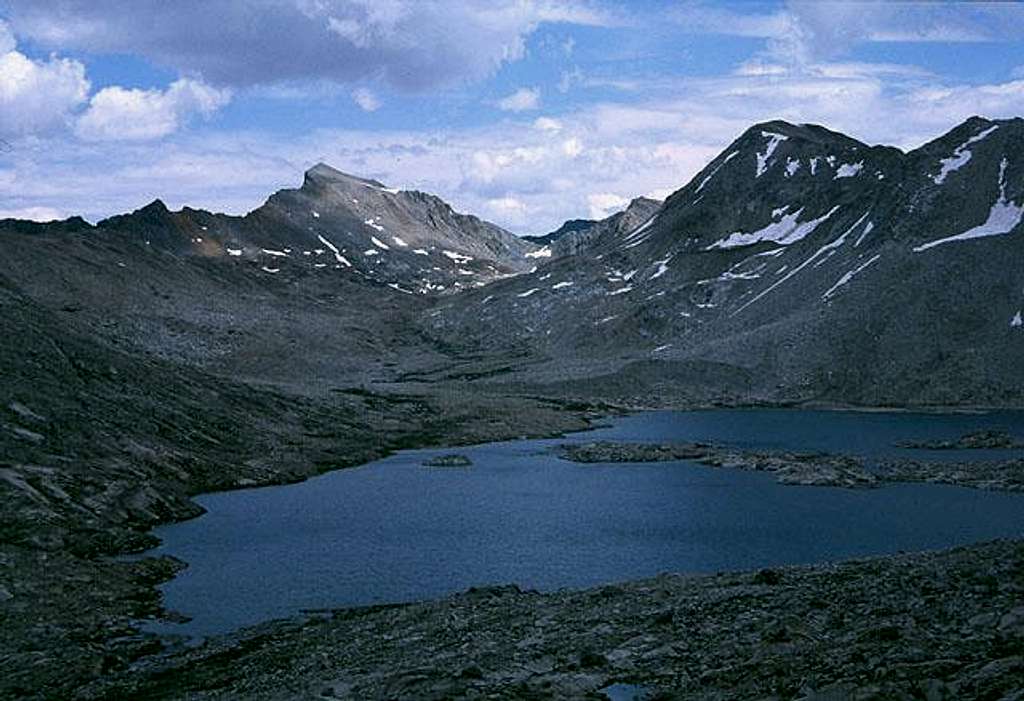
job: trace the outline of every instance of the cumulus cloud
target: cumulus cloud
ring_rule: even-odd
[[[491,75],[502,65],[523,57],[526,37],[545,21],[591,25],[611,23],[615,19],[584,0],[331,0],[225,0],[214,2],[191,0],[169,3],[162,0],[66,0],[58,4],[26,0],[5,0],[15,31],[46,46],[100,53],[134,53],[189,75],[199,75],[216,85],[245,86],[282,82],[326,80],[343,83],[378,78],[401,89],[415,90],[475,80]]]
[[[16,43],[6,24],[0,20],[0,137],[10,138],[47,132],[67,124],[72,114],[87,98],[90,86],[85,73],[85,68],[80,62],[54,57],[41,61],[31,59],[16,50]]]
[[[596,193],[588,196],[587,199],[589,206],[589,215],[591,219],[603,219],[624,208],[629,203],[629,199],[623,197],[612,193]]]
[[[572,137],[562,142],[562,152],[570,158],[575,158],[583,152],[583,146],[579,138],[576,137]]]
[[[352,100],[363,110],[367,112],[373,112],[380,108],[381,103],[377,96],[370,90],[366,88],[359,88],[352,92]]]
[[[652,193],[662,197],[682,186],[753,122],[780,117],[793,121],[821,123],[868,142],[915,148],[975,113],[995,118],[1024,113],[1024,80],[973,86],[930,80],[893,90],[878,75],[858,74],[850,78],[828,80],[806,76],[736,76],[686,81],[670,94],[641,102],[600,104],[559,115],[560,131],[537,128],[535,118],[440,132],[321,130],[299,136],[270,133],[179,132],[164,138],[158,150],[141,141],[109,142],[101,152],[86,144],[44,142],[6,171],[0,169],[0,202],[17,203],[17,208],[44,207],[93,219],[138,207],[158,196],[174,207],[188,205],[241,214],[257,206],[274,190],[297,185],[304,169],[321,160],[343,169],[399,187],[438,193],[461,211],[476,213],[520,233],[545,233],[567,218],[608,214],[638,194]],[[580,149],[565,147],[573,139]]]
[[[527,221],[528,209],[527,205],[516,197],[508,196],[490,199],[485,202],[487,216],[499,219],[505,222],[507,226],[521,226]]]
[[[556,119],[548,117],[539,117],[534,121],[533,126],[540,131],[551,132],[557,132],[561,130],[562,126],[561,122]]]
[[[540,90],[537,88],[521,88],[513,93],[497,101],[496,105],[500,110],[517,112],[534,110],[539,109],[540,103]]]
[[[974,113],[996,118],[1024,113],[1024,81],[1013,77],[983,85],[960,84],[912,67],[823,59],[828,48],[813,48],[819,39],[804,38],[803,64],[794,68],[783,47],[762,52],[730,74],[701,78],[616,74],[617,98],[584,105],[556,113],[509,113],[496,124],[409,130],[323,130],[293,134],[259,131],[190,133],[179,126],[191,116],[205,114],[197,105],[178,111],[169,105],[172,90],[111,92],[109,114],[147,112],[151,117],[134,141],[125,135],[134,124],[96,118],[94,137],[112,139],[101,149],[63,137],[48,135],[30,155],[20,146],[19,161],[0,173],[0,200],[11,209],[46,208],[95,218],[131,209],[159,196],[173,206],[191,205],[239,214],[259,205],[271,191],[299,183],[302,170],[319,161],[396,186],[438,193],[461,211],[475,212],[519,233],[545,233],[569,217],[606,216],[640,193],[667,194],[679,188],[754,122],[777,118],[820,123],[870,143],[914,147],[942,133]],[[333,39],[364,51],[381,51],[375,74],[366,65],[359,78],[386,78],[387,38],[366,28],[401,26],[407,2],[375,2],[372,19],[346,24],[340,8],[358,4],[292,0],[320,19]],[[735,25],[729,31],[767,39],[784,31],[797,15],[788,7]],[[854,42],[891,40],[901,26],[895,19],[876,20],[852,33]],[[347,96],[354,86],[340,87],[338,74],[317,69],[316,79],[334,86],[334,95]],[[572,82],[587,88],[598,81],[589,65],[587,79],[580,73]],[[90,32],[71,23],[53,29],[79,36]],[[144,141],[145,132],[164,135],[158,149]],[[535,21],[541,21],[537,3],[524,2]],[[504,27],[508,9],[501,5],[494,20]],[[102,90],[87,107],[99,115]],[[818,20],[798,18],[801,31]],[[470,74],[460,70],[446,75],[453,80]],[[338,22],[329,28],[325,7]],[[483,11],[484,3],[465,5]],[[84,116],[78,131],[88,129]]]
[[[130,89],[115,86],[102,89],[91,98],[88,108],[77,120],[75,131],[80,138],[92,141],[133,140],[149,140],[163,137],[174,132],[193,115],[208,117],[229,101],[230,97],[228,91],[216,89],[192,79],[181,79],[171,84],[166,91]]]

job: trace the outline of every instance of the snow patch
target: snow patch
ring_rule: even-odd
[[[264,266],[260,269],[268,273],[276,273],[280,271],[280,268],[271,268]]]
[[[734,311],[731,316],[736,315],[765,296],[797,274],[802,270],[819,259],[823,255],[830,255],[845,243],[847,237],[871,212],[866,213],[845,232],[834,240],[824,245],[807,259],[799,265]],[[779,274],[785,270],[785,266],[775,273]]]
[[[237,249],[227,248],[226,250],[229,256],[237,257],[243,254],[243,249]]]
[[[642,235],[653,225],[659,215],[656,213],[650,217],[647,221],[642,224],[627,235],[624,240],[627,244],[625,248],[632,248],[639,245],[649,238],[650,234]]]
[[[446,250],[442,250],[443,255],[454,261],[458,263],[464,263],[472,261],[474,259],[472,257],[452,251]]]
[[[840,206],[835,206],[820,218],[801,223],[797,222],[803,211],[803,208],[791,214],[785,215],[780,221],[771,223],[762,229],[749,233],[737,232],[708,246],[706,250],[717,249],[726,249],[751,245],[763,242],[773,242],[782,245],[788,245],[803,239],[814,231],[819,225],[827,220],[838,210]]]
[[[798,159],[787,158],[786,166],[785,171],[786,177],[790,178],[794,176],[799,170],[801,166],[800,160]]]
[[[726,156],[726,157],[709,175],[704,178],[695,191],[695,194],[700,193],[701,191],[720,169],[739,153],[739,151],[735,151]]]
[[[525,292],[515,295],[520,298],[525,298],[530,296],[539,291],[539,288],[533,288]]]
[[[388,283],[387,286],[397,291],[407,294],[412,295],[413,293],[412,291],[404,289],[397,283]]]
[[[1004,235],[1014,231],[1024,218],[1024,207],[1015,204],[1011,201],[1007,201],[1005,189],[1005,173],[1008,163],[1005,157],[1001,161],[999,177],[1000,193],[998,200],[993,204],[985,223],[960,234],[929,242],[913,248],[913,252],[921,252],[940,245],[948,243],[992,236]]]
[[[822,295],[822,300],[827,301],[841,287],[847,284],[851,279],[877,261],[881,255],[875,255],[869,260],[853,270],[847,272],[830,288]]]
[[[615,296],[629,292],[634,288],[630,285],[608,293],[607,292],[607,296]]]
[[[348,267],[353,267],[351,263],[343,256],[341,254],[338,248],[331,242],[319,234],[318,237],[319,241],[329,248],[333,253],[337,261]],[[323,251],[323,249],[316,249],[317,255],[320,255]]]
[[[842,164],[837,170],[836,174],[833,179],[848,178],[857,176],[864,167],[863,161],[853,164]]]
[[[995,125],[980,132],[966,141],[955,149],[952,156],[940,160],[940,172],[932,177],[933,182],[938,185],[943,184],[948,175],[960,169],[970,161],[972,157],[972,152],[968,147],[974,143],[979,142],[998,129],[999,125]]]
[[[424,256],[428,256],[430,254],[424,249],[416,249],[412,252],[415,254]]]
[[[1010,325],[1013,328],[1024,327],[1024,316],[1022,316],[1022,311],[1019,309],[1011,320]]]
[[[390,247],[375,237],[371,236],[371,243],[375,246],[383,250],[390,250]]]
[[[364,221],[364,224],[373,228],[379,232],[384,232],[384,227],[375,221],[375,218],[369,218]],[[380,219],[377,216],[376,219]]]
[[[658,278],[664,275],[669,269],[667,264],[671,260],[672,256],[668,256],[670,257],[654,262],[658,267],[656,271],[651,275],[650,279],[653,280]]]
[[[525,257],[530,258],[548,258],[552,256],[552,252],[549,246],[545,246],[535,251],[530,252],[525,254]]]
[[[398,189],[383,187],[364,182],[359,184],[361,184],[365,187],[381,192],[392,194],[399,194],[401,191]]]
[[[565,281],[554,284],[550,289],[556,290],[566,288],[574,285],[573,281]]]
[[[318,219],[320,218],[320,214],[316,211],[314,209],[311,213],[313,217]]]
[[[269,249],[264,249],[260,250],[265,254],[277,257],[287,257],[287,253],[280,251]]]
[[[859,246],[868,235],[873,231],[874,227],[873,222],[869,221],[865,226],[863,231],[854,244],[855,248]]]
[[[771,132],[762,131],[761,135],[768,140],[766,150],[763,154],[757,153],[757,167],[755,177],[759,177],[764,174],[769,166],[769,160],[780,143],[789,139],[784,135]]]
[[[397,236],[392,236],[392,240],[397,246],[404,247],[408,247],[408,244],[401,238]]]

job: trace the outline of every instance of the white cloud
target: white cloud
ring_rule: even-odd
[[[44,133],[66,125],[74,111],[86,100],[90,86],[85,74],[85,68],[80,62],[56,57],[43,61],[33,60],[16,50],[16,43],[6,24],[0,20],[0,137],[14,138],[27,135]]]
[[[6,21],[0,20],[0,54],[5,54],[15,50],[17,46],[16,41]]]
[[[591,219],[603,219],[624,208],[629,203],[629,199],[610,193],[598,193],[589,195],[587,199],[589,206],[589,215]]]
[[[584,78],[582,71],[577,66],[572,69],[562,72],[557,87],[558,91],[564,94],[569,92],[575,84],[580,83]]]
[[[560,131],[562,128],[561,122],[556,119],[548,117],[538,117],[533,124],[534,128],[541,131],[553,133]]]
[[[4,209],[0,209],[0,219],[17,219],[41,222],[45,222],[59,220],[66,218],[60,211],[51,207],[24,207],[26,208]]]
[[[188,79],[179,79],[170,85],[166,91],[156,90],[127,89],[115,86],[102,89],[91,98],[88,109],[78,118],[75,131],[80,138],[91,141],[146,140],[164,137],[176,131],[193,115],[210,116],[230,100],[229,91],[215,89],[199,81]]]
[[[516,112],[536,110],[540,105],[540,92],[538,88],[521,88],[513,93],[499,100],[495,103],[498,108],[505,111],[511,111]]]
[[[774,60],[793,65],[804,65],[832,59],[845,53],[858,44],[868,42],[914,42],[965,43],[1019,40],[1024,37],[1024,4],[1013,2],[913,2],[883,1],[812,2],[789,0],[781,9],[768,13],[739,12],[705,3],[692,3],[672,12],[681,29],[692,32],[730,35],[766,39],[768,53]]]
[[[370,90],[366,88],[359,88],[352,92],[352,98],[357,105],[363,110],[367,112],[373,112],[380,108],[381,103],[377,96]]]
[[[52,48],[100,53],[132,53],[187,75],[201,75],[213,85],[247,86],[322,80],[344,83],[376,78],[404,90],[421,90],[482,79],[524,56],[526,39],[544,22],[563,22],[582,25],[607,25],[619,20],[585,0],[291,0],[189,2],[184,10],[180,3],[152,0],[69,0],[58,4],[27,0],[3,0],[7,14],[17,33]]]
[[[974,113],[1001,118],[1024,113],[1024,79],[980,85],[958,84],[909,66],[817,61],[799,67],[762,55],[759,63],[739,68],[735,74],[697,79],[620,76],[633,90],[617,99],[558,113],[513,113],[490,125],[429,130],[322,130],[298,135],[256,131],[228,133],[206,130],[201,134],[179,131],[164,137],[158,148],[141,141],[110,142],[101,149],[58,137],[42,138],[35,149],[18,144],[18,162],[0,173],[0,200],[9,208],[47,207],[94,218],[137,207],[158,196],[176,208],[185,204],[240,214],[258,205],[274,190],[298,184],[302,170],[319,160],[400,187],[436,192],[462,211],[478,213],[520,233],[542,233],[555,229],[565,218],[606,214],[640,193],[665,195],[679,188],[753,122],[776,118],[820,123],[865,141],[912,148],[942,133]]]
[[[583,145],[577,137],[572,137],[562,142],[562,150],[565,155],[571,158],[575,158],[583,152]]]
[[[526,205],[521,201],[513,197],[504,197],[491,199],[487,201],[489,208],[502,214],[515,213],[525,213],[526,209]]]
[[[515,197],[508,196],[487,200],[484,204],[483,215],[490,219],[503,222],[504,226],[515,229],[521,228],[529,224],[529,211],[527,205]]]

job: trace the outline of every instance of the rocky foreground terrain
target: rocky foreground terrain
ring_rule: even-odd
[[[997,542],[970,548],[827,565],[700,577],[665,575],[655,579],[576,592],[541,594],[505,587],[479,589],[439,601],[397,606],[322,612],[304,619],[266,624],[192,650],[142,661],[134,669],[79,690],[78,698],[451,699],[600,699],[608,686],[625,683],[644,690],[648,699],[759,699],[898,701],[981,699],[1010,701],[1024,698],[1024,545],[1018,542]]]
[[[663,203],[638,198],[623,212],[601,222],[577,222],[531,242],[448,206],[441,199],[315,165],[295,189],[281,190],[244,218],[191,209],[171,212],[160,201],[92,225],[79,218],[49,223],[0,221],[0,554],[0,698],[293,695],[408,697],[485,694],[510,697],[584,695],[618,679],[642,681],[656,691],[705,698],[810,697],[834,683],[877,689],[876,698],[1016,698],[1009,682],[1019,668],[1020,545],[999,544],[945,554],[769,574],[629,585],[573,594],[482,592],[438,603],[321,616],[314,621],[280,623],[184,654],[136,631],[134,617],[163,615],[155,586],[182,566],[171,559],[125,562],[113,558],[153,545],[150,527],[200,513],[189,497],[207,491],[283,483],[362,463],[401,448],[464,444],[582,429],[594,417],[631,409],[750,405],[943,408],[1024,406],[1022,292],[1024,197],[1024,121],[972,119],[914,152],[869,146],[821,127],[774,122],[755,125]],[[884,474],[885,480],[930,480],[1006,489],[1021,485],[1019,462],[988,463],[974,470],[905,461]],[[820,458],[758,462],[803,481],[822,474]],[[857,464],[825,463],[852,486],[863,479]],[[742,467],[750,456],[719,454],[708,461]],[[779,619],[762,638],[760,611]]]

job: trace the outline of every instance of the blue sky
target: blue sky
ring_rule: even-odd
[[[994,118],[1024,115],[1024,4],[932,2],[618,2],[611,0],[302,0],[156,2],[152,0],[0,0],[0,215],[42,219],[80,214],[94,220],[162,198],[173,207],[187,205],[244,214],[278,188],[298,185],[303,170],[318,161],[398,187],[424,189],[519,233],[547,232],[568,217],[605,217],[637,195],[665,196],[682,185],[751,123],[772,118],[821,123],[866,141],[912,148],[941,134],[974,113]]]

